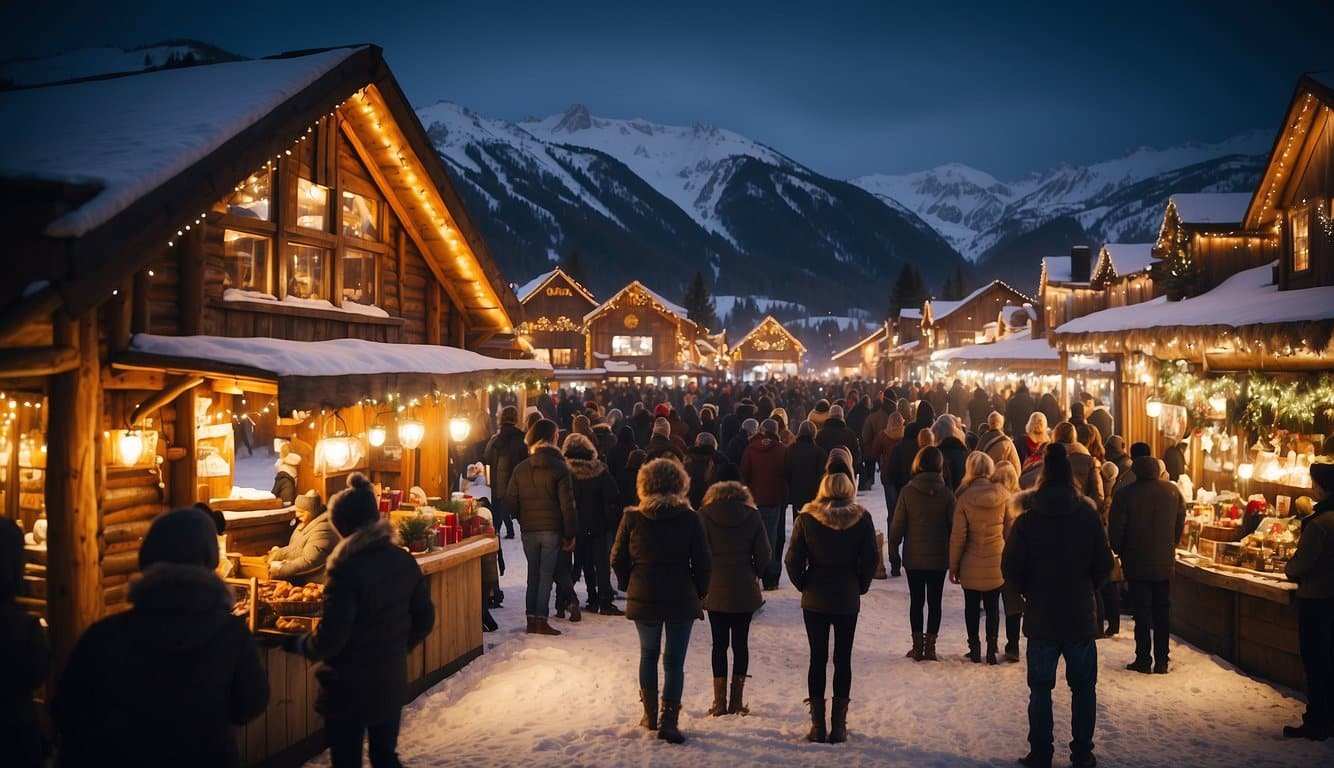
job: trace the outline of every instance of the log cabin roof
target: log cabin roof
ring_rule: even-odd
[[[58,208],[56,217],[31,223],[58,255],[46,269],[59,296],[73,314],[81,313],[108,297],[117,285],[145,266],[249,173],[303,141],[319,118],[338,113],[345,131],[390,193],[403,203],[405,224],[420,240],[432,272],[477,327],[503,333],[511,330],[521,308],[450,182],[444,166],[376,46],[365,45],[281,55],[277,57],[124,75],[0,93],[0,109],[6,116],[9,141],[0,143],[0,187],[43,182],[94,190],[91,195]],[[0,305],[14,301],[12,291],[0,297]]]
[[[887,328],[883,325],[872,333],[849,347],[831,356],[831,362],[836,361],[857,351],[869,344],[877,344],[887,336]]]
[[[733,345],[733,350],[737,352],[754,336],[762,332],[779,333],[787,338],[802,355],[807,351],[802,342],[771,315],[766,315],[764,319],[754,328]]]
[[[1114,278],[1146,271],[1155,261],[1152,254],[1154,243],[1105,243],[1101,248],[1091,278],[1091,283],[1101,283]]]
[[[688,322],[688,311],[679,305],[669,301],[659,294],[646,287],[638,279],[633,281],[608,299],[585,315],[584,319],[586,324],[616,307],[623,296],[636,293],[648,299],[648,306],[664,314],[672,316],[679,320]]]
[[[1203,193],[1173,194],[1169,200],[1169,206],[1174,208],[1178,219],[1182,224],[1195,225],[1223,225],[1240,226],[1253,193],[1244,193]]]
[[[515,288],[515,292],[520,302],[525,303],[539,290],[553,279],[561,277],[592,305],[597,306],[599,302],[594,298],[591,292],[574,279],[560,267],[541,274],[524,284]]]
[[[953,301],[942,301],[928,300],[924,305],[923,315],[929,323],[938,323],[955,312],[968,306],[996,286],[1008,291],[1026,303],[1034,303],[1034,300],[1001,280],[997,279],[976,289],[961,300]]]
[[[1276,138],[1260,183],[1245,213],[1245,225],[1248,230],[1259,230],[1273,225],[1278,215],[1278,208],[1282,205],[1283,191],[1294,176],[1294,167],[1302,156],[1305,143],[1320,116],[1327,120],[1334,105],[1334,70],[1306,74],[1300,78],[1284,120]]]

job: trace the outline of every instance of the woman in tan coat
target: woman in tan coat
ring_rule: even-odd
[[[975,663],[982,661],[978,631],[981,611],[985,607],[987,640],[986,659],[988,664],[997,664],[999,621],[999,599],[1004,581],[1001,571],[1001,557],[1004,546],[1004,529],[1009,495],[1002,486],[990,479],[996,465],[986,453],[975,451],[967,457],[965,473],[956,498],[950,544],[950,582],[963,586],[965,598],[965,621],[968,637],[968,658]]]

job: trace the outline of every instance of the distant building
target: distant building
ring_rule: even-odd
[[[806,350],[803,344],[789,331],[771,315],[767,315],[758,325],[738,341],[730,353],[734,376],[742,380],[765,379],[775,375],[797,376],[800,371],[802,357]]]
[[[711,343],[705,332],[687,317],[687,310],[663,297],[635,280],[584,316],[588,352],[586,358],[589,367],[605,368],[607,378],[649,383],[679,382],[715,372],[716,360],[711,360],[698,341]]]
[[[921,325],[926,347],[933,350],[961,346],[987,340],[988,324],[993,324],[992,334],[1003,306],[1033,304],[1032,299],[1001,280],[994,281],[974,291],[962,300],[954,301],[929,300],[923,303]]]
[[[598,303],[591,293],[563,270],[559,267],[538,276],[515,290],[524,309],[524,320],[518,327],[518,334],[532,346],[535,358],[550,363],[556,370],[587,369],[587,345],[584,330],[584,316],[597,307]]]

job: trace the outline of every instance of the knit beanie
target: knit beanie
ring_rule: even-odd
[[[1323,489],[1328,494],[1334,493],[1334,463],[1329,463],[1325,461],[1316,461],[1310,465],[1310,472],[1313,483]]]
[[[778,423],[773,419],[766,419],[761,422],[759,427],[762,432],[768,435],[776,436],[778,431]]]
[[[716,450],[717,446],[717,440],[713,434],[708,432],[701,432],[696,436],[695,443],[695,447],[705,447]]]
[[[371,482],[362,473],[354,473],[348,478],[347,488],[332,496],[329,505],[332,521],[340,535],[347,537],[357,530],[379,519],[379,509]]]
[[[652,428],[652,433],[654,436],[669,437],[671,430],[670,424],[666,418],[661,417],[657,417],[654,422]]]
[[[829,408],[829,419],[842,420],[844,417],[844,410],[842,406],[835,404]]]
[[[741,430],[748,435],[754,435],[757,431],[759,427],[759,422],[753,418],[746,418],[741,425]]]
[[[808,420],[804,420],[798,425],[797,434],[798,437],[814,437],[816,430],[814,423]]]
[[[1147,443],[1141,442],[1132,443],[1130,450],[1130,457],[1133,459],[1151,455],[1151,448]]]
[[[201,510],[192,507],[173,510],[163,514],[154,519],[141,545],[139,553],[139,564],[141,571],[156,563],[168,563],[199,566],[212,570],[218,566],[219,549],[215,522]]]
[[[312,488],[305,494],[297,496],[295,500],[295,505],[298,510],[305,511],[313,511],[317,516],[324,511],[324,507],[322,499],[319,493]]]

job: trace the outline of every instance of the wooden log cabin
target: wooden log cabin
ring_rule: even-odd
[[[1171,257],[1176,257],[1188,265],[1183,268],[1182,295],[1173,298],[1198,295],[1214,288],[1230,276],[1243,270],[1269,263],[1276,258],[1275,239],[1259,231],[1247,231],[1242,224],[1253,193],[1208,193],[1174,194],[1168,200],[1153,252],[1156,262],[1151,273],[1165,292],[1172,289],[1162,277]]]
[[[732,347],[730,354],[733,366],[733,376],[743,380],[766,380],[773,376],[794,377],[800,375],[802,358],[807,350],[798,339],[771,315],[767,316]]]
[[[921,326],[926,348],[934,350],[967,345],[985,339],[988,325],[998,322],[1003,306],[1033,304],[1033,300],[1001,280],[995,280],[957,301],[928,300],[923,304]]]
[[[832,355],[830,359],[832,372],[840,377],[865,378],[883,378],[883,365],[887,352],[888,326],[881,326],[867,336],[850,346]]]
[[[518,333],[532,348],[536,359],[549,363],[557,370],[589,369],[583,317],[600,305],[591,293],[562,269],[558,267],[538,276],[516,290],[526,318],[518,327]]]
[[[1161,294],[1161,289],[1157,287],[1150,273],[1150,268],[1154,260],[1152,255],[1153,243],[1106,243],[1101,246],[1091,277],[1091,286],[1104,295],[1104,308],[1127,306],[1147,301]]]
[[[699,342],[710,342],[706,331],[687,318],[687,311],[635,280],[584,316],[587,348],[586,359],[590,367],[605,368],[607,379],[651,383],[682,382],[715,372],[703,364],[708,362]]]
[[[1105,308],[1105,293],[1092,285],[1093,266],[1090,248],[1086,246],[1073,246],[1070,256],[1048,257],[1042,259],[1038,291],[1038,306],[1042,307],[1042,322],[1039,328],[1055,328],[1067,321]]]
[[[518,357],[513,327],[522,310],[446,176],[446,170],[376,46],[360,46],[58,84],[0,94],[10,134],[0,147],[2,223],[11,236],[11,278],[0,287],[0,383],[9,407],[0,430],[0,512],[30,531],[27,607],[46,616],[58,668],[83,630],[107,612],[124,610],[140,541],[157,513],[201,500],[228,508],[230,549],[254,556],[285,540],[291,513],[272,500],[232,499],[239,437],[252,431],[261,445],[274,438],[300,457],[298,486],[330,493],[355,469],[397,489],[419,484],[432,496],[450,489],[448,422],[485,408],[487,387],[531,385],[551,371],[547,365]],[[421,563],[437,599],[437,627],[409,663],[416,692],[481,653],[480,559],[497,545],[485,538],[465,542]],[[240,736],[247,763],[304,759],[321,739],[310,664],[267,647],[274,706]]]

